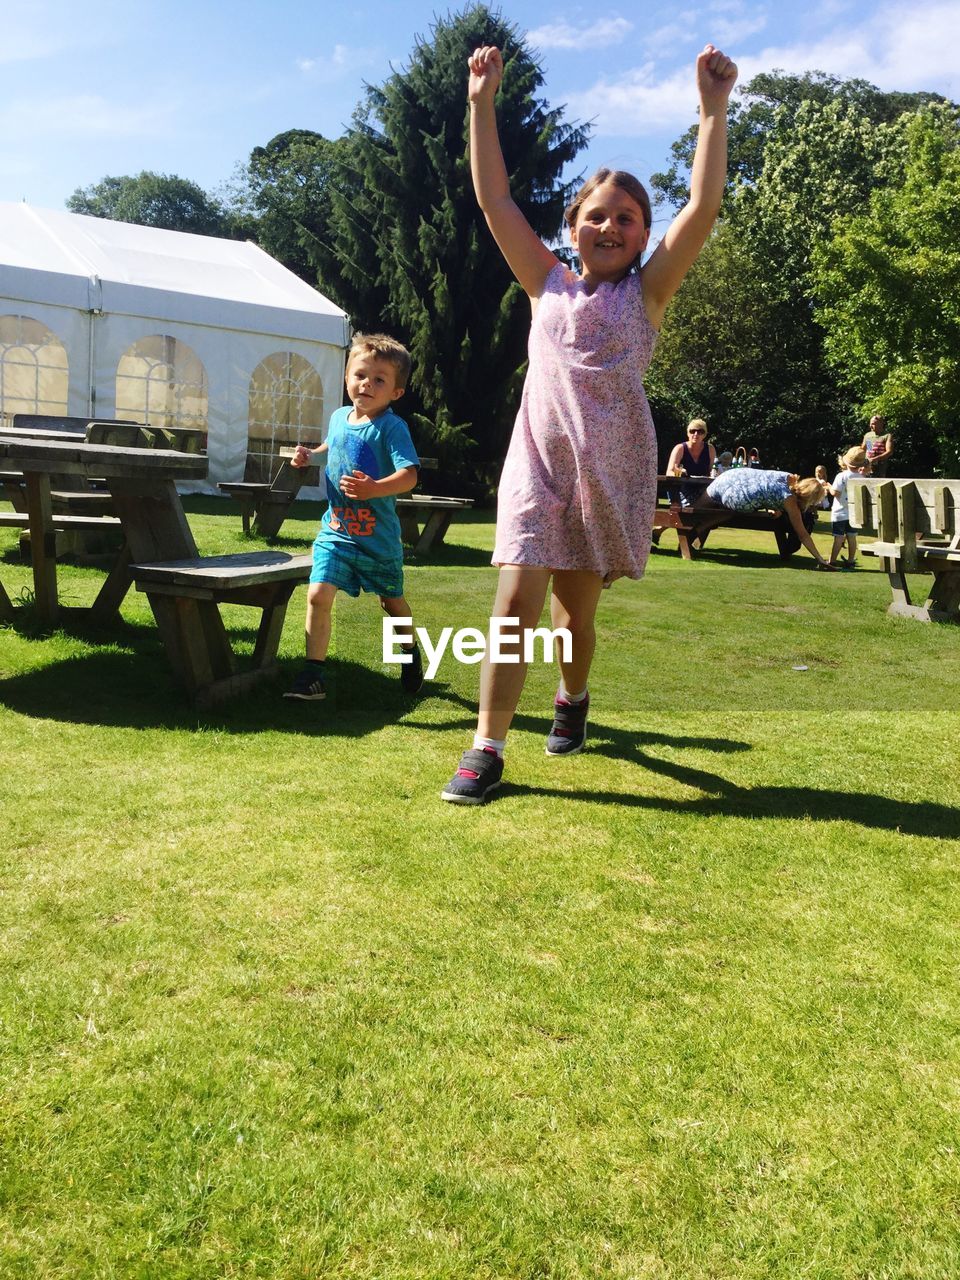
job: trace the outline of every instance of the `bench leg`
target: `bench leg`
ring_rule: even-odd
[[[290,582],[278,587],[274,601],[263,609],[261,620],[254,652],[254,668],[258,670],[271,667],[275,662],[289,601],[298,583]]]
[[[58,606],[56,559],[56,535],[52,523],[52,507],[50,475],[27,473],[25,477],[31,547],[31,554],[37,614],[42,623],[51,624],[56,621]]]
[[[218,607],[215,602],[148,592],[147,595],[168,657],[175,674],[191,697],[196,697],[203,688],[232,675],[234,667],[233,655]]]
[[[420,539],[420,530],[418,521],[415,515],[405,511],[403,514],[398,513],[400,521],[402,542],[414,548]]]
[[[132,584],[130,569],[132,559],[129,546],[125,543],[116,561],[110,570],[90,610],[90,619],[99,625],[112,621],[119,612],[120,607]]]
[[[14,613],[12,603],[2,583],[0,583],[0,622],[12,622],[14,618]]]
[[[893,598],[887,612],[893,616],[918,617],[918,609],[911,601],[909,588],[906,575],[899,567],[898,561],[885,557],[882,560],[883,569],[887,572]]]
[[[948,570],[934,571],[934,582],[924,608],[927,615],[932,621],[959,623],[960,619],[960,570],[950,569]]]
[[[255,534],[265,539],[273,538],[278,534],[286,518],[291,504],[289,500],[273,500],[269,498],[263,498],[258,506],[253,526]]]
[[[692,561],[696,556],[689,530],[684,528],[677,528],[678,546],[682,558],[688,561]]]
[[[434,545],[441,545],[452,518],[452,511],[434,511],[431,512],[417,541],[414,548],[414,555],[427,555]]]

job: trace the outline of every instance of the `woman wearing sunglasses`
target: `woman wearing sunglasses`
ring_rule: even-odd
[[[715,448],[707,442],[707,426],[704,420],[697,418],[688,423],[686,441],[677,444],[671,452],[667,465],[666,474],[709,478],[716,460]],[[691,507],[703,490],[698,486],[679,486],[677,490],[682,507]],[[672,492],[669,497],[674,500]]]

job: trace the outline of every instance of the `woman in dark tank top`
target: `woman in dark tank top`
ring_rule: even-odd
[[[676,473],[679,468],[686,476],[710,477],[716,456],[714,447],[706,442],[707,428],[705,421],[701,419],[694,419],[688,424],[686,441],[674,447],[667,465],[666,474],[671,475]],[[676,491],[683,506],[689,506],[693,504],[702,491],[701,486],[681,486]],[[674,492],[669,495],[674,501]]]

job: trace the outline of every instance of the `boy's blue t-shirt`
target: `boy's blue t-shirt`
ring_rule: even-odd
[[[406,423],[389,409],[370,422],[359,424],[350,424],[351,406],[344,406],[334,413],[328,429],[325,483],[329,505],[322,519],[319,537],[329,541],[349,544],[380,560],[396,560],[402,556],[401,532],[395,496],[366,499],[349,499],[339,488],[340,479],[358,469],[374,479],[381,479],[405,467],[418,466],[419,460]]]

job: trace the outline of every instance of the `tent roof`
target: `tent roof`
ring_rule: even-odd
[[[349,343],[350,327],[346,314],[253,243],[164,230],[15,203],[0,203],[0,293],[5,297],[75,308],[324,342],[341,347]]]

